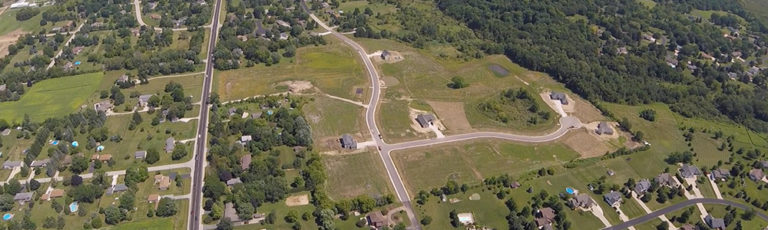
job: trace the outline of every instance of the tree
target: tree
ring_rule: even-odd
[[[455,89],[460,89],[469,86],[469,84],[465,82],[464,78],[459,76],[457,76],[452,78],[450,84],[449,82],[448,87]]]
[[[656,117],[656,111],[652,109],[646,109],[642,111],[639,114],[640,117],[648,121],[655,121]]]
[[[88,169],[89,165],[88,161],[89,160],[84,157],[76,155],[72,159],[72,163],[69,168],[71,169],[69,170],[76,174],[79,174],[83,172]]]
[[[145,162],[147,162],[149,164],[153,164],[159,161],[159,153],[156,149],[152,148],[151,148],[147,150],[147,154],[145,157]]]
[[[124,192],[120,197],[119,202],[119,206],[117,206],[121,209],[128,210],[134,210],[135,196],[132,192]]]
[[[104,192],[102,188],[97,185],[91,184],[83,184],[85,185],[78,186],[69,191],[69,195],[75,200],[81,202],[91,203],[102,196]]]
[[[112,225],[118,224],[120,222],[124,220],[126,216],[125,215],[121,210],[114,206],[110,206],[104,209],[105,220],[105,223]]]
[[[286,214],[285,218],[284,218],[287,223],[296,223],[294,222],[298,221],[298,214],[295,210],[291,210]]]
[[[33,230],[37,228],[36,224],[32,221],[30,216],[29,214],[25,214],[22,220],[22,229],[29,230]]]
[[[14,205],[14,198],[12,195],[8,194],[3,194],[1,195],[0,196],[0,211],[9,211],[13,209]]]
[[[422,225],[428,225],[432,222],[432,218],[429,216],[424,216],[421,221],[420,221]]]
[[[91,225],[94,229],[98,229],[102,227],[103,223],[101,219],[99,218],[94,218],[92,219],[91,220]]]
[[[19,181],[15,179],[12,179],[4,186],[5,192],[11,195],[14,195],[21,191],[22,187]]]
[[[233,229],[233,225],[230,219],[226,217],[220,221],[216,226],[216,230],[231,230]]]
[[[171,199],[167,197],[160,199],[156,213],[157,216],[164,217],[172,216],[176,214],[178,210],[177,211],[176,203]]]
[[[78,186],[82,184],[83,180],[83,178],[81,176],[77,175],[73,175],[70,180],[70,185],[74,186]]]
[[[33,191],[37,191],[40,187],[40,183],[37,180],[33,179],[29,181],[28,186],[29,184],[29,189]]]
[[[333,210],[329,209],[324,209],[320,210],[317,217],[318,227],[322,230],[331,230],[335,229],[335,225],[333,221],[335,214]]]
[[[45,228],[55,228],[57,224],[57,221],[55,217],[49,216],[50,217],[46,217],[44,221],[42,226]]]
[[[175,147],[172,153],[172,159],[174,160],[178,160],[184,158],[188,153],[186,148],[185,145],[179,145]]]
[[[149,177],[148,174],[148,170],[146,166],[138,165],[133,165],[126,170],[125,179],[125,184],[130,187],[131,187],[136,184],[143,182]]]

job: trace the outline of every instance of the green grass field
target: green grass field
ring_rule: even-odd
[[[0,36],[4,35],[8,33],[16,30],[20,30],[26,32],[38,32],[39,30],[44,28],[49,29],[53,26],[51,22],[46,26],[40,26],[40,22],[42,18],[42,13],[49,7],[40,7],[41,12],[35,16],[27,20],[23,21],[17,21],[15,17],[19,10],[15,9],[9,9],[0,16]]]
[[[564,162],[577,158],[578,154],[559,144],[543,145],[529,145],[492,141],[478,141],[476,142],[464,143],[435,147],[428,149],[414,149],[393,153],[393,158],[411,194],[414,194],[420,190],[426,190],[444,185],[448,180],[454,180],[460,183],[477,184],[487,177],[496,176],[507,173],[515,177],[540,168],[559,166]]]
[[[647,214],[637,202],[633,199],[629,198],[630,199],[625,199],[620,208],[624,214],[628,216],[630,220],[631,219],[646,215]]]
[[[0,119],[4,119],[10,122],[19,122],[23,119],[24,114],[28,114],[33,121],[41,121],[48,118],[71,113],[77,110],[96,90],[104,75],[99,72],[68,77],[64,77],[42,81],[34,85],[23,95],[19,101],[4,102],[0,104]]]
[[[279,83],[292,80],[302,80],[309,81],[323,92],[331,95],[360,101],[355,92],[356,88],[367,89],[368,77],[364,74],[363,65],[356,53],[350,48],[337,40],[328,38],[328,45],[320,46],[310,46],[297,49],[295,59],[282,58],[280,63],[272,66],[258,65],[249,68],[245,67],[236,70],[222,71],[217,71],[215,89],[224,101],[281,92],[286,92],[286,87],[277,85]]]
[[[367,127],[363,120],[363,108],[357,105],[322,96],[315,96],[312,101],[303,107],[304,114],[312,128],[313,139],[316,141],[315,148],[327,149],[331,146],[326,145],[325,140],[330,139],[335,140],[345,133],[354,134],[363,132]]]
[[[431,133],[425,134],[414,131],[411,127],[412,122],[409,116],[409,102],[402,100],[390,100],[379,104],[380,109],[377,117],[379,126],[383,137],[387,140],[393,142],[429,138],[435,135]]]
[[[450,210],[456,210],[457,213],[462,213],[469,212],[473,214],[476,224],[482,226],[487,226],[496,229],[506,228],[507,224],[505,217],[510,213],[504,204],[505,200],[500,200],[490,191],[478,192],[474,190],[469,190],[477,192],[482,199],[473,201],[468,199],[472,192],[464,193],[459,193],[454,195],[448,196],[448,199],[455,198],[462,200],[458,203],[440,202],[438,197],[432,196],[424,206],[417,205],[415,207],[419,219],[429,215],[432,219],[431,225],[424,226],[424,229],[453,229],[450,223],[449,214]]]
[[[377,152],[364,152],[353,154],[333,156],[322,155],[324,165],[328,176],[325,187],[331,197],[335,199],[348,199],[356,197],[360,195],[368,195],[371,197],[380,197],[391,193],[390,184],[389,180],[383,164]]]

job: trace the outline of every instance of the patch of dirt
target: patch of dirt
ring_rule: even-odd
[[[280,85],[286,86],[288,87],[288,91],[292,93],[300,93],[307,90],[312,89],[313,87],[312,83],[308,81],[284,81],[277,84]]]
[[[587,158],[601,156],[608,152],[612,150],[612,149],[606,142],[595,135],[589,133],[594,133],[594,129],[589,129],[583,128],[581,129],[573,130],[561,138],[561,142],[580,154],[581,158]]]
[[[450,128],[450,130],[455,130],[460,131],[467,130],[471,130],[472,128],[466,116],[464,108],[464,103],[458,102],[448,102],[430,101],[426,102],[432,107],[439,118],[443,122],[449,125],[445,128]]]
[[[286,205],[290,207],[293,206],[297,206],[308,205],[309,203],[309,198],[308,194],[303,194],[305,195],[301,195],[291,196],[287,198],[286,199]]]
[[[15,44],[19,37],[27,33],[21,30],[22,29],[18,29],[4,35],[0,36],[0,57],[4,57],[4,56],[8,55],[8,47],[13,44]]]
[[[607,122],[615,132],[611,135],[603,134],[597,134],[595,131],[600,121],[595,121],[597,122],[592,122],[584,124],[582,124],[582,127],[586,128],[587,130],[591,131],[590,134],[602,140],[608,140],[615,139],[619,138],[621,131],[622,130],[617,129],[618,125],[616,122]]]
[[[583,123],[598,121],[606,119],[598,109],[593,105],[587,101],[577,96],[575,97],[570,97],[569,95],[568,99],[574,101],[578,105],[572,113],[572,115],[578,117]]]
[[[372,59],[378,62],[389,63],[394,63],[399,62],[404,60],[403,56],[400,52],[388,50],[384,50],[386,51],[377,51],[370,55]],[[386,55],[381,55],[385,52],[389,53]]]

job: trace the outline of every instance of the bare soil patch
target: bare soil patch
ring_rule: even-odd
[[[464,108],[464,103],[458,102],[448,102],[430,101],[426,101],[433,109],[437,115],[444,124],[447,124],[446,128],[452,130],[458,131],[471,130],[472,128],[466,116]]]
[[[585,128],[571,131],[562,138],[561,137],[561,142],[580,154],[581,158],[587,158],[601,156],[613,149],[603,140],[594,135],[590,134],[590,132],[594,132],[594,130],[584,129]]]
[[[419,133],[433,133],[432,129],[428,128],[423,128],[417,123],[416,119],[419,114],[426,114],[429,112],[410,108],[409,106],[409,116],[411,123],[410,125],[412,129]],[[445,130],[446,128],[445,127],[440,120],[440,117],[436,116],[436,118],[433,122],[433,125],[437,127],[440,130]]]
[[[302,195],[297,195],[286,198],[286,205],[290,207],[291,206],[297,206],[308,205],[309,203],[309,198],[308,194],[304,194]]]
[[[571,115],[575,116],[580,119],[584,123],[598,121],[606,119],[602,114],[595,106],[583,99],[577,96],[574,97],[568,96],[568,99],[572,101],[577,105]]]
[[[8,55],[8,47],[13,44],[15,44],[19,37],[27,33],[21,30],[22,29],[18,29],[2,36],[0,36],[0,57],[4,57],[4,56]]]
[[[394,63],[399,62],[404,60],[403,56],[400,52],[396,51],[387,50],[383,51],[380,50],[373,53],[368,56],[374,60],[378,62],[389,63]],[[389,53],[386,55],[381,55],[385,52]]]
[[[300,93],[307,90],[312,89],[313,87],[312,83],[308,81],[286,81],[276,84],[279,85],[288,86],[288,91],[292,93]]]

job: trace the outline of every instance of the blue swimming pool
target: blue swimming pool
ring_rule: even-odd
[[[3,215],[3,220],[6,221],[7,221],[13,218],[13,214],[9,213],[7,213]]]
[[[55,140],[50,143],[53,145],[58,145],[59,141],[57,140]]]
[[[97,147],[96,150],[99,151],[103,151],[105,147],[101,145]]]
[[[79,145],[77,141],[73,141],[71,145],[74,147],[78,147]]]
[[[568,194],[574,194],[575,192],[576,191],[572,188],[568,187],[565,189]]]
[[[73,213],[77,211],[78,209],[78,204],[75,200],[75,202],[72,202],[69,206],[70,212],[74,212]]]
[[[77,61],[73,64],[78,65],[82,64],[81,63],[80,61]]]

